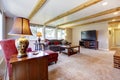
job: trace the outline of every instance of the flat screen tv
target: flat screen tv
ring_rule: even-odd
[[[82,31],[81,34],[81,40],[92,41],[97,40],[97,37],[96,30],[91,30],[87,31]]]

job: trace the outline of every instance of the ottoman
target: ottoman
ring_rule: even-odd
[[[58,53],[51,50],[45,50],[45,53],[49,54],[48,55],[48,63],[54,62],[57,63],[58,57]]]

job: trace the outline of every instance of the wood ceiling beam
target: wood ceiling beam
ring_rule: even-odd
[[[30,14],[28,18],[31,19],[39,10],[44,4],[47,0],[38,0],[37,4],[36,5]]]
[[[46,25],[52,22],[64,17],[74,13],[78,11],[88,7],[101,1],[103,0],[90,0],[86,2],[68,11],[50,20],[48,20],[48,21],[44,23]]]
[[[40,26],[44,27],[42,26],[47,27],[54,27],[56,26],[46,25],[38,24],[34,23],[30,23],[30,25],[34,25],[31,27],[40,27],[38,26],[42,27]]]
[[[109,22],[109,24],[114,23],[120,23],[120,20],[116,21]]]
[[[94,21],[81,24],[73,25],[74,26],[69,26],[69,28],[72,28],[85,25],[96,23],[100,22],[107,21],[115,19],[120,19],[120,16],[114,16],[116,17],[112,17],[99,20]],[[62,26],[61,25],[61,27],[62,27]]]
[[[74,23],[78,22],[92,18],[98,17],[104,15],[112,13],[118,11],[120,11],[120,7],[116,7],[118,8],[115,8],[108,10],[97,13],[92,15],[88,16],[75,20],[61,24],[57,25],[58,27],[61,26]]]

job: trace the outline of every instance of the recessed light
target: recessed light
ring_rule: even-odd
[[[120,25],[119,24],[117,28],[120,29]]]
[[[108,3],[109,2],[105,2],[101,4],[104,6],[108,4]]]
[[[111,26],[110,28],[109,26],[108,30],[112,30]]]
[[[114,19],[112,19],[112,21],[117,21]]]
[[[120,12],[115,12],[112,14],[116,15]]]

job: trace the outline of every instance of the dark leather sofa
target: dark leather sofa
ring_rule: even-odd
[[[45,50],[60,51],[58,50],[60,50],[60,46],[63,45],[70,45],[72,43],[65,41],[65,42],[62,40],[52,39],[54,40],[46,40],[45,43]],[[63,47],[61,50],[65,50]]]

